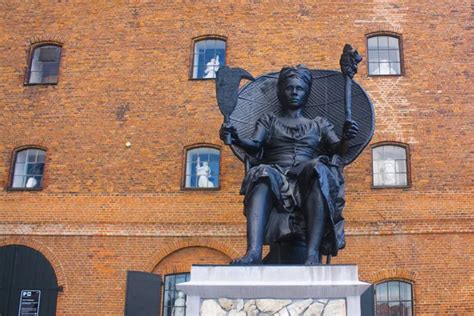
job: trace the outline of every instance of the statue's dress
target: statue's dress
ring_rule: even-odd
[[[265,244],[271,244],[275,242],[290,239],[305,240],[305,221],[301,209],[312,185],[313,181],[319,181],[324,205],[329,215],[320,249],[321,254],[337,256],[337,251],[345,246],[343,210],[344,204],[344,181],[342,171],[344,165],[342,159],[331,151],[340,140],[333,130],[333,126],[327,119],[320,117],[313,119],[299,118],[295,123],[294,119],[290,119],[272,114],[264,114],[257,122],[252,138],[255,142],[261,142],[263,150],[255,157],[250,157],[254,166],[250,168],[242,184],[240,193],[248,197],[258,181],[267,181],[273,194],[274,205],[266,229]]]

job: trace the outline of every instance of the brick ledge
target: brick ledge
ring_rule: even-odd
[[[158,223],[147,224],[143,223],[79,223],[75,222],[63,223],[34,223],[17,222],[13,223],[0,223],[0,235],[40,235],[69,236],[139,236],[158,237],[189,236],[245,236],[245,224],[207,223],[190,223],[186,224]],[[416,220],[364,222],[347,222],[346,227],[346,235],[351,236],[386,235],[417,234],[474,233],[474,220],[470,219]]]

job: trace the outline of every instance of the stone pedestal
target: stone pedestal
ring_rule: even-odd
[[[191,268],[191,278],[189,282],[178,284],[177,288],[187,294],[187,316],[200,315],[204,316],[233,315],[245,316],[270,315],[301,315],[310,316],[329,315],[343,315],[354,316],[361,315],[360,295],[371,285],[358,280],[358,270],[356,265],[286,266],[202,266],[196,265]]]

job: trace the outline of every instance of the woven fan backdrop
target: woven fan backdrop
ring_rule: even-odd
[[[257,120],[262,114],[269,112],[280,114],[282,109],[277,97],[276,89],[279,72],[264,74],[242,87],[239,92],[237,105],[230,118],[231,124],[235,127],[242,138],[251,137]],[[327,118],[334,126],[336,134],[341,137],[343,124],[345,120],[344,101],[344,77],[339,71],[327,70],[311,70],[313,77],[312,89],[303,114],[307,118],[312,119],[318,116]],[[370,141],[374,133],[375,117],[372,102],[363,88],[354,81],[352,87],[352,119],[359,124],[360,130],[357,136],[349,141],[349,151],[342,157],[347,165],[354,161]],[[236,146],[231,146],[233,151],[240,160],[244,161],[245,152]]]

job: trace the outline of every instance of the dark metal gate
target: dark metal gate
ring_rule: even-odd
[[[0,316],[20,316],[28,314],[42,316],[56,316],[56,311],[57,296],[59,290],[56,276],[54,270],[48,260],[39,252],[31,248],[20,245],[11,245],[0,247]]]

